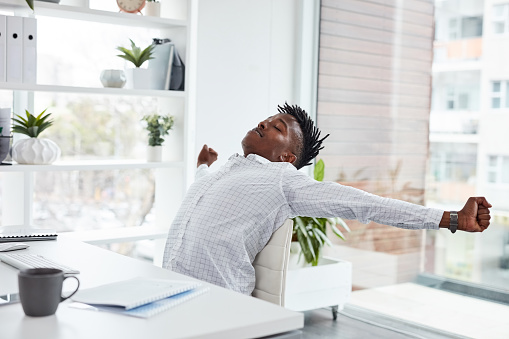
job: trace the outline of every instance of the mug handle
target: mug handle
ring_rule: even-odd
[[[69,298],[75,294],[78,290],[80,286],[80,282],[78,278],[76,276],[72,275],[67,275],[69,276],[65,276],[63,280],[64,281],[68,278],[73,278],[77,280],[78,285],[74,291],[69,295],[65,297],[61,296],[61,298],[60,302],[61,302]]]

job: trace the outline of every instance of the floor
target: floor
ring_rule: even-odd
[[[432,339],[445,338],[474,338],[505,339],[509,338],[509,306],[485,301],[410,283],[395,285],[353,292],[350,302],[339,315],[337,321],[332,321],[332,314],[330,309],[321,309],[305,312],[305,325],[302,338],[375,338],[379,339],[420,338]]]

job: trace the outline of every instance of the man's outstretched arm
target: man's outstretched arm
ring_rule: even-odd
[[[493,206],[483,197],[470,197],[467,201],[462,210],[458,211],[458,230],[469,232],[481,232],[488,228],[491,218],[489,209]],[[445,228],[449,228],[450,222],[450,216],[451,212],[444,212],[443,216],[438,227]]]

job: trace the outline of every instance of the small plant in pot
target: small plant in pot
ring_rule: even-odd
[[[46,138],[38,138],[41,133],[53,124],[53,120],[49,120],[51,113],[46,113],[46,109],[37,116],[33,115],[26,109],[26,118],[18,114],[12,119],[14,123],[12,129],[13,133],[25,134],[31,138],[23,139],[17,141],[12,148],[12,159],[21,164],[50,164],[59,159],[61,151],[58,145],[52,141]]]
[[[150,71],[141,67],[145,62],[153,58],[153,52],[156,45],[151,44],[143,50],[139,47],[130,39],[131,45],[131,49],[120,46],[116,48],[124,54],[117,55],[117,56],[126,60],[134,65],[136,67],[126,69],[127,86],[130,88],[139,89],[149,89],[151,84]]]
[[[164,141],[164,136],[168,135],[174,124],[174,116],[168,115],[150,114],[152,115],[145,115],[142,119],[146,124],[146,129],[147,129],[149,138],[148,143],[149,144],[147,157],[147,161],[162,161],[162,145]]]
[[[346,223],[340,218],[324,218],[306,217],[298,216],[293,219],[294,223],[292,241],[296,241],[299,245],[292,244],[292,253],[299,253],[299,263],[302,255],[304,256],[305,262],[313,266],[317,266],[321,255],[321,250],[325,244],[332,246],[332,243],[327,235],[327,228],[329,227],[335,235],[344,240],[344,235],[336,226],[341,225],[348,233],[350,230]],[[323,181],[325,166],[323,160],[319,160],[316,164],[314,170],[314,179],[318,181]]]

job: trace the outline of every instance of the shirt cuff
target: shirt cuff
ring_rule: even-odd
[[[423,228],[426,229],[430,229],[437,230],[439,229],[439,225],[444,213],[444,210],[442,210],[434,208],[429,208],[424,220]]]

